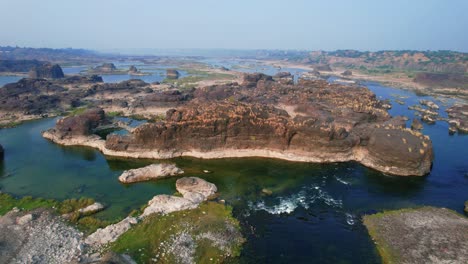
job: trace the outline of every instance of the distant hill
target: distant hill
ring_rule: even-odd
[[[40,61],[36,60],[0,60],[0,72],[12,72],[16,73],[21,72],[27,72],[33,68],[35,67],[39,67],[47,64],[47,62]]]
[[[337,67],[354,68],[364,71],[368,70],[375,73],[388,73],[395,70],[420,71],[428,72],[449,73],[468,73],[468,53],[457,52],[453,51],[415,51],[411,50],[383,51],[372,52],[368,51],[346,50],[338,50],[336,51],[291,51],[287,52],[283,51],[266,51],[258,52],[259,55],[268,58],[276,58],[309,64],[318,64],[322,65],[326,64]]]
[[[0,60],[30,60],[47,61],[56,63],[63,62],[80,62],[85,61],[94,60],[102,55],[90,50],[80,49],[74,49],[70,48],[62,49],[40,48],[26,48],[6,46],[7,47],[0,47]]]

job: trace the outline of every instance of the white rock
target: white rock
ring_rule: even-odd
[[[97,246],[100,245],[104,245],[115,241],[124,233],[130,229],[133,225],[137,224],[138,220],[134,217],[129,216],[123,220],[115,224],[110,225],[102,229],[98,229],[97,231],[90,235],[85,239],[85,243],[91,245]]]
[[[31,214],[27,214],[25,215],[17,218],[17,222],[19,225],[23,225],[28,223],[32,221],[33,219],[33,215]]]
[[[164,164],[154,164],[141,168],[128,170],[123,172],[121,176],[119,176],[119,181],[123,183],[131,183],[156,179],[161,178],[178,175],[184,173],[184,171],[177,167],[173,164],[168,164],[162,163]]]
[[[172,212],[184,210],[189,209],[193,209],[197,207],[199,203],[195,203],[185,198],[175,196],[165,195],[158,195],[153,197],[153,199],[148,202],[148,207],[146,208],[141,216],[142,218],[154,213],[158,213],[167,214]]]
[[[196,177],[183,177],[185,178],[178,179],[176,182],[176,188],[178,192],[180,192],[185,198],[185,194],[191,192],[198,193],[202,194],[205,198],[207,198],[217,192],[217,187],[212,183],[210,183],[200,178]]]
[[[101,203],[95,202],[95,203],[84,208],[79,209],[78,212],[82,214],[89,213],[95,213],[100,211],[104,209],[104,207]]]

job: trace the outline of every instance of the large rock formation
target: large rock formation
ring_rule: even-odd
[[[57,64],[51,65],[53,64],[45,64],[45,65],[33,67],[29,72],[29,78],[35,79],[42,78],[48,78],[53,79],[64,78],[64,74],[61,67]]]
[[[174,164],[162,163],[160,164],[152,164],[148,166],[141,168],[128,170],[123,172],[121,176],[119,176],[119,181],[123,183],[131,183],[152,180],[163,178],[171,176],[175,176],[184,173],[181,169],[177,167]]]
[[[390,174],[403,175],[424,175],[430,171],[432,160],[432,147],[430,139],[419,133],[405,128],[405,122],[400,118],[391,118],[381,102],[367,88],[355,86],[344,86],[323,81],[299,80],[298,84],[285,84],[274,80],[269,76],[261,74],[246,75],[242,84],[218,85],[198,89],[193,92],[193,98],[178,108],[167,111],[165,119],[161,122],[144,124],[138,127],[129,135],[109,135],[106,141],[94,142],[93,146],[110,155],[141,158],[170,158],[180,156],[191,156],[203,158],[239,157],[258,156],[308,162],[332,162],[357,161],[367,166]],[[52,130],[44,135],[59,143],[72,144],[56,130]]]

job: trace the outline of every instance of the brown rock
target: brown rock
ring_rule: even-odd
[[[180,75],[180,74],[177,70],[173,69],[167,69],[166,72],[166,78],[171,79],[178,79]]]
[[[52,78],[50,79],[64,78],[64,74],[60,66],[57,64],[51,65],[53,64],[48,64],[40,66],[34,67],[29,71],[29,78],[35,79],[42,78]]]
[[[94,129],[103,124],[107,123],[104,111],[100,108],[93,108],[84,112],[83,114],[75,116],[66,117],[57,121],[56,128],[62,135],[75,135],[73,136],[82,135],[91,135]]]
[[[414,118],[413,119],[411,125],[411,129],[414,130],[421,130],[423,128],[423,124],[418,120],[420,119]]]

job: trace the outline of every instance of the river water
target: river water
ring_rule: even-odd
[[[322,164],[288,162],[279,160],[256,158],[205,160],[190,158],[181,158],[170,160],[186,171],[185,175],[201,177],[217,185],[222,199],[233,206],[235,215],[242,223],[247,240],[241,258],[235,262],[253,263],[380,263],[379,257],[361,221],[362,215],[383,210],[425,205],[448,207],[463,214],[463,202],[468,199],[468,137],[463,135],[448,135],[448,124],[439,121],[433,125],[424,125],[423,133],[429,135],[433,142],[435,158],[431,173],[425,177],[400,177],[388,176],[352,162],[346,163]],[[130,185],[119,184],[117,178],[124,170],[144,166],[155,161],[107,158],[94,149],[79,147],[62,147],[43,139],[40,132],[54,126],[55,119],[44,119],[25,123],[19,127],[0,130],[0,142],[6,150],[5,162],[0,163],[0,190],[18,196],[29,195],[39,197],[60,199],[90,197],[106,205],[107,209],[97,215],[104,219],[113,219],[126,216],[132,209],[138,208],[157,194],[171,194],[175,192],[175,178]],[[419,97],[411,92],[384,86],[374,83],[364,83],[382,99],[391,99],[393,108],[388,111],[393,115],[405,115],[413,119],[415,113],[407,109],[409,105],[417,104],[420,98],[433,100],[441,106],[440,112],[443,117],[446,106],[454,102],[430,97]],[[272,191],[271,196],[261,193],[264,188]],[[405,104],[401,105],[393,101],[399,97]],[[208,170],[213,172],[206,175],[202,170]]]

